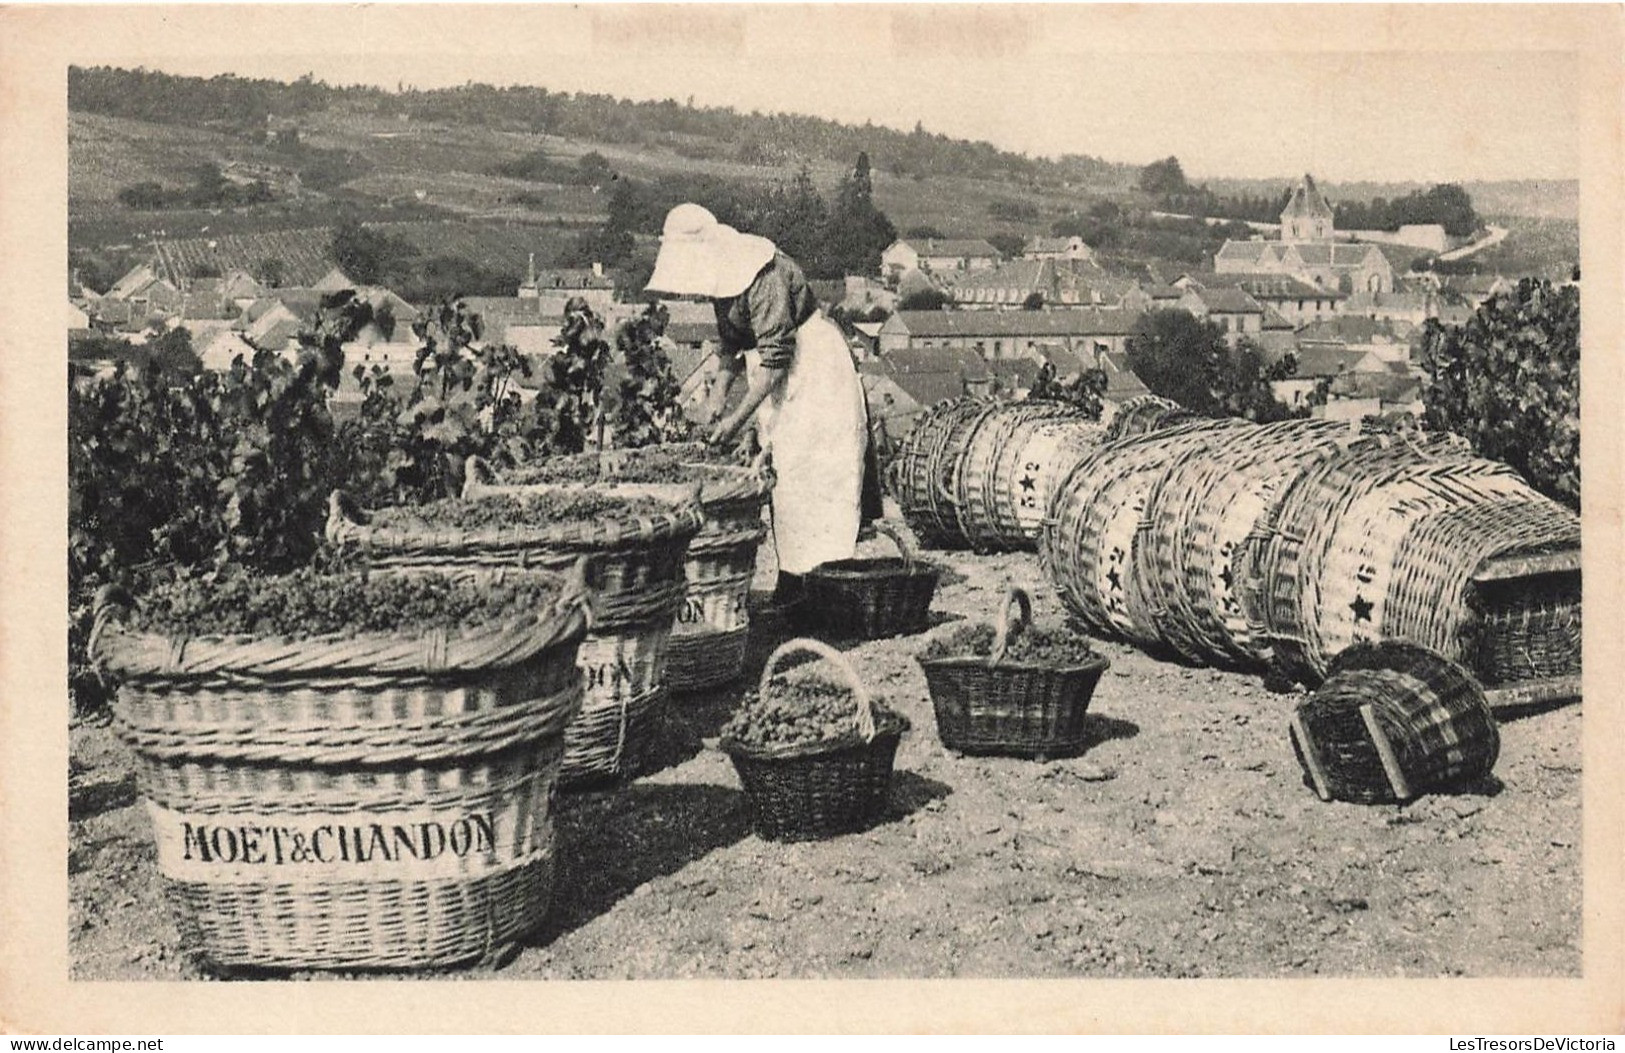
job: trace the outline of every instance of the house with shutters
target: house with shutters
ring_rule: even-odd
[[[1031,356],[1038,347],[1048,345],[1093,356],[1103,352],[1122,352],[1140,317],[1139,313],[1116,308],[1104,309],[1078,308],[1061,310],[976,311],[898,311],[881,326],[878,337],[882,357],[896,351],[935,348],[956,348],[973,351],[987,361]]]
[[[881,277],[894,283],[909,271],[917,270],[934,274],[985,269],[995,266],[1002,257],[998,250],[984,239],[945,239],[916,238],[897,240],[881,253]]]

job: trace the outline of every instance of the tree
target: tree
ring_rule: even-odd
[[[928,225],[917,225],[907,229],[904,236],[910,239],[946,239],[947,235],[936,227]]]
[[[366,285],[380,284],[390,260],[391,250],[389,240],[383,233],[367,228],[352,219],[340,223],[335,231],[331,247],[332,256],[342,271],[359,284]]]
[[[872,274],[879,270],[881,253],[896,240],[896,229],[888,218],[873,204],[869,157],[860,151],[853,170],[841,183],[821,238],[831,276],[850,274]]]
[[[1142,191],[1155,197],[1185,193],[1190,189],[1177,157],[1171,156],[1165,159],[1151,163],[1142,168],[1139,179],[1139,186]]]
[[[1019,235],[1000,233],[996,233],[988,236],[986,240],[998,250],[1005,258],[1012,259],[1021,257],[1026,244],[1025,239]]]
[[[1268,366],[1257,346],[1243,340],[1234,351],[1227,345],[1223,330],[1216,324],[1179,309],[1151,311],[1144,315],[1128,341],[1128,365],[1153,393],[1172,400],[1193,411],[1211,417],[1236,416],[1258,421],[1286,419],[1295,415],[1275,399],[1269,383],[1293,375],[1296,363],[1289,356],[1273,366]]]
[[[1446,326],[1429,319],[1422,335],[1423,407],[1428,427],[1462,434],[1480,455],[1507,463],[1522,473],[1535,488],[1578,509],[1580,501],[1579,338],[1579,288],[1572,286],[1555,287],[1545,280],[1521,279],[1516,289],[1499,293],[1480,305],[1472,318],[1463,326]]]
[[[943,309],[950,301],[946,293],[934,288],[928,288],[915,291],[901,298],[898,303],[898,310],[917,311],[931,311]]]
[[[1027,295],[1022,304],[1023,310],[1039,310],[1043,308],[1045,301],[1043,292],[1039,290],[1035,290]]]
[[[266,257],[259,262],[257,266],[259,280],[268,286],[273,288],[280,287],[286,279],[286,264],[280,257]]]

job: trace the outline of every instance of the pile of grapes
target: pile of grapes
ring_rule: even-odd
[[[585,482],[658,483],[682,483],[707,482],[719,477],[717,469],[734,463],[730,454],[690,446],[675,450],[655,447],[616,452],[605,461],[609,470],[601,472],[599,454],[587,454],[558,457],[504,472],[503,481],[510,484]]]
[[[1089,663],[1095,659],[1096,653],[1087,637],[1065,630],[1048,630],[1028,625],[1017,634],[1006,650],[1003,662],[1061,668],[1073,667]],[[990,655],[996,633],[992,626],[984,624],[960,627],[946,637],[933,640],[920,657],[927,660],[961,657],[985,657]]]
[[[414,530],[474,530],[496,527],[537,527],[604,519],[627,519],[673,512],[673,503],[655,498],[608,494],[587,488],[561,491],[489,496],[473,500],[447,499],[416,506],[400,506],[378,509],[371,519],[376,526]]]
[[[813,677],[799,678],[792,682],[779,675],[773,678],[766,693],[747,697],[722,730],[722,741],[761,751],[775,751],[860,741],[856,702],[850,689]],[[877,729],[902,725],[902,718],[877,699],[870,699]]]
[[[430,575],[373,575],[363,571],[330,572],[312,567],[281,576],[259,576],[238,572],[210,581],[183,579],[156,587],[138,597],[129,619],[132,628],[167,635],[247,635],[307,638],[326,635],[447,629],[503,621],[548,610],[559,596],[558,580],[543,575],[518,575],[492,583]]]

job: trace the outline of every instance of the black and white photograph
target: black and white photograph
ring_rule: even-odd
[[[498,1013],[569,1001],[586,981],[736,981],[680,996],[658,985],[591,989],[600,1015],[515,1025],[625,1031],[663,999],[693,998],[695,1017],[661,1015],[657,1030],[1085,1031],[1111,1026],[1106,981],[1310,981],[1298,1006],[1262,984],[1241,1004],[1205,984],[1123,996],[1136,1030],[1424,1030],[1428,1028],[1618,1030],[1620,1005],[1617,640],[1620,9],[1606,6],[497,5],[11,7],[13,74],[0,73],[4,247],[34,278],[5,337],[7,537],[34,531],[7,559],[5,818],[44,831],[6,891],[44,965],[6,956],[0,1017],[44,1020],[113,983],[133,1015],[250,989],[265,1005],[344,1005],[400,982],[459,982]],[[785,988],[756,981],[1048,981],[1031,1016],[971,985],[887,999],[880,984]],[[1583,547],[1581,361],[1588,375]]]

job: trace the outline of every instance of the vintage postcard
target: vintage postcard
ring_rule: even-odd
[[[1618,626],[1621,280],[1621,9],[1602,5],[140,5],[0,7],[0,249],[4,254],[0,671],[0,1028],[8,1032],[1275,1032],[1608,1033],[1625,1022]]]

